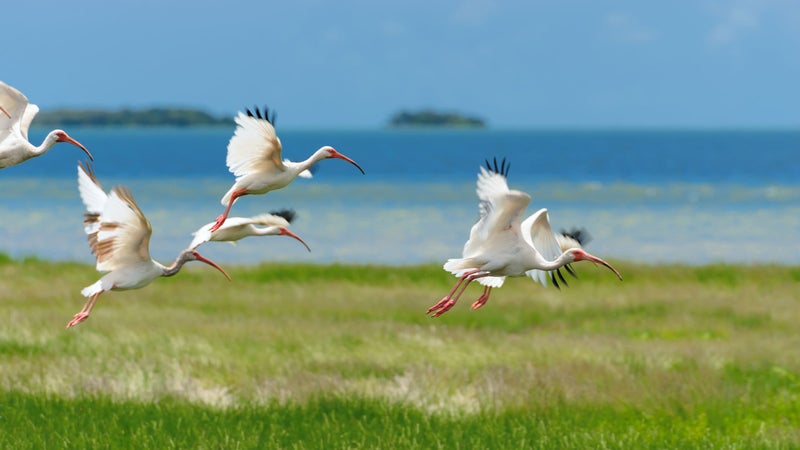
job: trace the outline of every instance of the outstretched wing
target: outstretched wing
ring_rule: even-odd
[[[226,162],[230,172],[234,174],[238,179],[249,174],[256,172],[283,171],[284,167],[281,156],[282,147],[274,129],[274,114],[271,120],[265,107],[263,113],[256,107],[254,113],[247,109],[245,113],[239,112],[235,120],[237,127],[233,136],[230,140],[227,149],[227,157]]]
[[[113,271],[118,268],[135,264],[145,261],[150,261],[149,246],[150,237],[152,232],[151,225],[134,200],[130,191],[124,186],[114,187],[108,198],[101,213],[97,219],[97,231],[89,235],[89,241],[92,253],[97,257],[97,270],[103,272]]]
[[[556,238],[550,226],[548,213],[546,208],[542,208],[522,222],[520,229],[524,240],[547,261],[553,261],[561,255],[562,251]],[[536,269],[525,272],[526,274],[536,281],[541,282],[545,287],[547,284],[547,272],[541,270]],[[558,286],[555,281],[554,285]]]
[[[29,103],[25,95],[18,90],[0,81],[0,105],[6,112],[0,111],[0,141],[3,141],[7,136],[11,134],[13,129],[17,128],[22,135],[27,139],[27,124],[22,131],[22,120]],[[34,105],[35,111],[39,110]]]
[[[99,231],[99,218],[102,213],[109,196],[103,191],[96,177],[90,164],[86,163],[78,163],[78,184],[80,196],[85,206],[87,211],[84,215],[85,232],[89,235]]]
[[[476,193],[479,199],[479,219],[473,226],[470,232],[470,236],[463,249],[463,256],[468,257],[478,249],[484,243],[488,236],[489,228],[489,219],[486,218],[490,213],[498,208],[499,199],[509,193],[507,178],[508,168],[504,159],[499,167],[495,158],[493,167],[487,159],[485,168],[481,166],[479,170],[476,187]]]

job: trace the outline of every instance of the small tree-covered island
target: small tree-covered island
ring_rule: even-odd
[[[392,116],[388,125],[391,127],[458,127],[481,128],[486,126],[485,121],[480,118],[453,112],[439,112],[428,109],[417,111],[408,111],[404,110],[397,113]]]
[[[48,111],[43,111],[38,114],[34,123],[35,126],[65,127],[84,126],[102,126],[139,127],[172,126],[179,127],[229,125],[233,124],[233,120],[228,117],[216,117],[205,111],[188,108],[176,108],[164,107],[162,108],[107,110],[101,109],[59,109]]]

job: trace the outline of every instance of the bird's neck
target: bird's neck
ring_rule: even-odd
[[[539,255],[542,259],[539,263],[537,268],[544,271],[550,271],[555,270],[569,263],[570,262],[569,257],[570,256],[569,252],[564,252],[557,258],[551,261],[546,260],[540,255]]]
[[[45,138],[39,146],[34,148],[33,152],[39,155],[43,154],[50,150],[57,142],[57,138],[55,134],[55,131],[51,131]]]
[[[325,146],[319,149],[308,158],[297,165],[301,168],[298,173],[304,170],[308,170],[318,162],[326,158]]]
[[[176,274],[180,271],[182,267],[188,260],[188,252],[182,252],[170,266],[162,266],[162,276],[166,277],[170,277]]]

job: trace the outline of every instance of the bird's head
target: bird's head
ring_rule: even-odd
[[[596,257],[581,249],[577,248],[567,250],[567,263],[572,262],[589,261],[595,264],[595,265],[600,264],[606,267],[610,270],[615,273],[620,280],[622,280],[622,276],[615,268],[605,261],[600,258]]]
[[[212,261],[204,257],[194,250],[189,250],[183,253],[185,261],[200,261],[205,263],[217,269],[230,281],[231,279],[224,269]]]
[[[76,146],[82,149],[93,162],[93,157],[86,147],[68,135],[65,131],[61,130],[53,130],[50,134],[55,140],[55,142],[66,142]]]
[[[363,174],[365,174],[364,170],[355,161],[339,152],[330,146],[323,146],[319,151],[323,157],[322,159],[327,159],[336,158],[344,160],[352,164]]]

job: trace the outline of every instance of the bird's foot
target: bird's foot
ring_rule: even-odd
[[[216,231],[217,229],[221,227],[224,222],[225,222],[226,218],[224,215],[221,215],[217,217],[215,224],[211,227],[209,231],[212,232]]]
[[[450,310],[455,304],[457,302],[453,299],[450,299],[437,311],[431,316],[434,317],[438,317]]]
[[[84,321],[89,317],[89,313],[87,312],[83,312],[83,311],[74,315],[73,319],[66,325],[66,329],[68,329]]]
[[[484,294],[479,297],[471,306],[472,309],[475,310],[480,308],[485,305],[489,298],[489,296]]]
[[[438,302],[429,308],[426,312],[426,314],[429,314],[440,309],[450,300],[450,296],[445,296]]]
[[[438,317],[446,312],[452,308],[455,304],[456,300],[446,296],[441,300],[427,310],[427,314],[433,313],[432,317]]]

